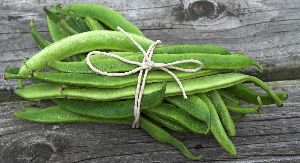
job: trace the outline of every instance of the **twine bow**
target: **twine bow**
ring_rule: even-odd
[[[135,39],[121,28],[117,26],[117,29],[128,37],[136,46],[142,53],[144,57],[142,62],[139,62],[128,60],[118,55],[111,53],[96,51],[89,52],[86,58],[86,61],[91,70],[101,75],[110,76],[125,76],[133,74],[139,71],[137,86],[135,96],[134,115],[135,119],[132,125],[133,128],[139,128],[139,121],[141,105],[141,101],[148,73],[151,69],[156,68],[164,71],[171,75],[178,84],[182,92],[183,98],[187,99],[187,95],[181,82],[175,74],[168,69],[171,69],[183,72],[196,72],[200,70],[204,67],[202,62],[193,59],[176,61],[171,63],[156,63],[151,60],[156,45],[161,43],[160,39],[151,44],[147,51],[147,53]],[[121,73],[115,73],[105,72],[100,70],[96,68],[91,64],[90,59],[91,55],[103,55],[115,58],[129,64],[133,64],[138,66],[140,66],[130,71]],[[199,65],[199,67],[191,69],[187,69],[178,67],[176,65],[184,63],[194,63]]]

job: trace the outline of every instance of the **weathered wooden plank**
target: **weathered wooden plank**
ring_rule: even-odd
[[[5,102],[0,105],[0,158],[6,162],[109,162],[113,161],[128,162],[179,162],[188,161],[179,152],[171,146],[156,142],[140,129],[133,129],[129,126],[123,125],[93,124],[67,124],[63,125],[32,123],[13,118],[13,112],[23,107],[38,104],[35,102],[25,102]],[[237,136],[232,138],[239,152],[237,158],[232,158],[225,152],[221,148],[211,136],[200,136],[195,134],[177,133],[173,132],[171,133],[180,139],[195,153],[204,155],[203,162],[211,161],[242,162],[300,162],[300,112],[298,108],[299,104],[300,81],[289,81],[273,82],[269,84],[276,90],[286,90],[290,97],[286,102],[284,108],[275,108],[275,106],[270,106],[264,107],[262,115],[248,115],[242,122],[237,125]],[[41,103],[37,105],[49,105],[49,103]]]
[[[106,5],[120,11],[123,15],[142,29],[149,38],[162,40],[164,44],[186,43],[207,44],[209,43],[222,45],[235,52],[244,52],[248,55],[258,60],[266,67],[266,72],[261,76],[267,80],[273,80],[296,79],[300,77],[300,53],[299,55],[300,29],[300,2],[291,0],[258,0],[254,1],[250,0],[238,0],[234,1],[224,0],[209,1],[201,0],[165,1],[161,0],[153,1],[148,0],[138,1],[139,0],[118,2],[105,0],[86,0],[85,3],[97,3]],[[18,1],[4,0],[0,2],[0,50],[1,54],[0,63],[1,74],[6,66],[11,66],[20,65],[25,56],[32,56],[37,50],[33,41],[28,32],[28,24],[29,19],[35,19],[37,27],[44,35],[48,37],[47,30],[44,18],[45,16],[42,11],[42,7],[49,7],[58,3],[57,2],[45,0],[37,1],[32,0]],[[9,88],[16,86],[16,82],[7,82],[0,78],[0,88]],[[70,3],[70,1],[65,0],[58,2],[63,4]]]
[[[238,0],[234,1],[226,0],[207,1],[203,0],[164,1],[136,0],[130,1],[84,0],[88,3],[100,3],[118,10],[127,18],[143,30],[147,36],[153,39],[161,39],[165,44],[186,43],[210,43],[222,45],[236,52],[241,51],[257,59],[268,69],[262,76],[266,80],[298,79],[300,75],[299,37],[300,33],[300,2],[291,0]],[[169,161],[176,162],[187,161],[178,151],[169,145],[159,144],[141,130],[135,130],[123,125],[87,124],[69,124],[63,125],[41,124],[26,122],[13,118],[13,112],[25,106],[33,105],[33,102],[4,102],[17,99],[11,90],[16,86],[16,81],[6,81],[0,79],[0,109],[0,162],[110,162],[114,161],[129,162],[165,162]],[[300,114],[299,109],[300,81],[289,81],[270,84],[277,90],[286,90],[290,96],[284,108],[276,108],[272,106],[264,107],[263,114],[247,116],[237,127],[238,135],[232,139],[240,152],[237,158],[232,158],[223,151],[211,136],[201,136],[190,134],[172,133],[177,137],[183,140],[192,151],[204,156],[203,162],[209,161],[232,162],[300,162],[299,144],[300,130],[299,121]],[[28,32],[28,19],[35,19],[36,25],[45,37],[49,39],[42,10],[44,6],[50,7],[58,2],[45,0],[36,1],[32,0],[17,1],[13,0],[1,0],[0,5],[0,74],[2,74],[5,67],[21,65],[24,56],[30,56],[38,51]],[[63,4],[71,2],[64,0],[59,2]]]

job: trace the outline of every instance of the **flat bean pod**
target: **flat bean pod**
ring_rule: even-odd
[[[236,104],[240,104],[240,100],[234,96],[235,95],[230,92],[224,89],[219,89],[218,91],[222,98],[227,100],[231,102]]]
[[[222,123],[227,132],[230,136],[236,136],[236,132],[235,125],[231,117],[226,105],[225,104],[222,98],[216,89],[212,91],[208,92],[207,95],[211,101],[215,108]]]
[[[65,109],[74,113],[80,114],[81,115],[100,118],[113,118],[111,119],[124,118],[131,117],[133,116],[133,112],[134,100],[111,101],[103,102],[97,101],[77,100],[73,100],[67,99],[69,100],[61,99],[53,99],[56,104]],[[160,90],[152,92],[152,93],[144,96],[141,103],[142,107],[142,111],[144,110],[158,105],[163,101],[165,89],[166,89],[164,84]]]
[[[59,25],[62,29],[68,33],[68,35],[71,35],[79,33],[76,31],[71,27],[70,27],[66,21],[67,20],[65,20],[61,18],[53,12],[49,10],[46,8],[44,8],[44,10],[47,15],[51,20]]]
[[[114,31],[108,31],[102,30],[100,31],[93,31],[81,33],[67,37],[48,46],[40,51],[31,58],[27,60],[25,64],[20,69],[19,75],[24,76],[30,76],[33,71],[38,71],[42,69],[52,62],[55,61],[64,59],[73,55],[91,51],[96,50],[107,49],[129,51],[138,51],[137,47],[130,41],[128,39],[123,33]],[[131,34],[134,39],[144,48],[148,48],[153,41],[143,37]]]
[[[67,15],[65,19],[66,19],[67,23],[74,29],[78,32],[80,33],[90,31],[88,26],[87,26],[85,22],[82,18],[74,17]]]
[[[3,77],[4,79],[6,75],[8,75],[13,74],[17,75],[19,71],[19,67],[6,67],[4,71],[6,73],[7,73],[9,74],[5,74]],[[14,77],[13,79],[15,79]]]
[[[273,98],[270,95],[257,92],[250,88],[242,84],[238,84],[228,88],[226,89],[231,92],[238,98],[244,101],[254,104],[259,104],[259,102],[257,99],[258,95],[260,97],[263,105],[273,104],[275,103]],[[279,92],[275,93],[278,98],[282,100],[286,100],[288,97],[288,95],[284,92]]]
[[[95,88],[85,88],[67,87],[62,90],[57,88],[61,88],[61,85],[53,84],[36,84],[24,87],[24,88],[15,90],[16,94],[26,99],[33,100],[42,99],[46,99],[55,94],[57,98],[65,98],[66,96],[69,98],[83,99],[98,100],[109,100],[124,99],[133,98],[135,94],[136,86],[130,86],[122,88],[115,89]],[[217,89],[229,87],[246,81],[250,81],[253,82],[265,90],[274,100],[278,106],[283,106],[282,100],[278,98],[276,94],[264,83],[260,80],[254,77],[238,73],[227,73],[225,74],[220,74],[200,77],[187,80],[182,80],[181,82],[185,90],[188,95],[202,92],[202,93]],[[167,82],[166,92],[165,96],[173,96],[182,94],[177,82]],[[154,91],[161,89],[161,83],[151,83],[146,85],[144,90],[144,94],[149,94]],[[52,93],[48,93],[49,90]],[[51,86],[48,88],[47,86]]]
[[[48,29],[51,37],[53,41],[54,42],[58,41],[62,39],[67,36],[67,35],[63,33],[60,31],[60,27],[52,20],[47,16],[46,20],[47,20]]]
[[[85,4],[73,3],[75,4],[66,5],[61,8],[60,8],[56,11],[59,12],[63,14],[70,15],[78,17],[86,17],[88,16],[101,22],[106,25],[113,30],[116,30],[119,25],[122,28],[127,32],[138,35],[143,36],[144,36],[142,32],[134,25],[117,12],[110,8],[105,7],[101,5],[91,4]]]
[[[134,85],[136,85],[137,81],[137,74],[133,74],[128,76],[120,77],[114,77],[104,76],[96,74],[83,74],[71,73],[49,72],[35,72],[30,79],[46,81],[48,82],[62,84],[80,86],[88,87],[109,88],[119,88]],[[150,71],[147,79],[146,83],[155,83],[165,81],[174,81],[173,77],[165,72],[161,71]],[[179,79],[182,80],[194,78],[202,76],[210,75],[215,74],[222,72],[217,70],[205,70],[193,73],[178,72],[174,72]],[[16,74],[5,74],[4,77],[6,79],[29,79],[27,78],[23,78]]]
[[[140,125],[142,129],[143,129],[149,134],[156,140],[162,143],[167,143],[172,145],[177,148],[181,151],[183,155],[192,160],[197,160],[201,159],[201,156],[194,156],[183,143],[178,140],[172,136],[166,131],[161,128],[148,120],[142,117],[140,119]]]
[[[238,154],[234,145],[228,137],[224,129],[220,120],[217,112],[213,104],[208,97],[204,94],[198,94],[199,97],[206,103],[210,110],[211,116],[211,131],[215,138],[230,155],[235,157]]]
[[[177,123],[194,133],[202,134],[206,134],[207,132],[208,127],[205,123],[198,120],[192,117],[187,113],[184,111],[180,109],[175,106],[165,103],[163,103],[159,105],[143,111],[144,112],[147,114],[153,114],[157,116],[163,117],[171,121],[173,121]]]
[[[259,106],[250,107],[248,106],[243,106],[232,103],[226,103],[226,105],[229,111],[237,113],[248,113],[257,114],[261,113],[261,107]]]
[[[159,48],[155,50],[155,54],[158,53],[158,54],[161,53],[180,54],[185,53],[198,53],[215,54],[221,54],[225,55],[230,54],[226,48],[216,45],[198,45],[184,44],[182,45],[167,45]]]
[[[105,30],[105,28],[96,20],[88,16],[84,18],[85,23],[86,23],[90,30]]]
[[[172,130],[179,132],[187,132],[190,131],[181,125],[173,121],[166,119],[163,117],[157,116],[157,115],[146,112],[145,114],[154,120],[158,123],[159,123],[164,126]]]
[[[185,99],[180,96],[166,97],[168,98],[164,99],[176,106],[188,113],[191,116],[206,123],[208,126],[208,130],[210,127],[210,121],[211,123],[210,116],[210,112],[206,104],[198,97],[194,95],[191,95],[187,98],[189,99]]]
[[[34,122],[47,123],[85,123],[89,122],[98,123],[106,123],[129,124],[131,119],[126,118],[122,119],[108,119],[102,118],[104,119],[97,118],[97,119],[89,117],[82,116],[68,111],[58,106],[54,106],[47,108],[43,109],[32,107],[26,108],[14,113],[15,116],[22,119],[27,120]]]
[[[215,54],[193,53],[187,53],[185,54],[156,54],[152,56],[152,61],[156,63],[169,63],[177,61],[186,60],[191,60],[189,59],[197,60],[202,62],[205,70],[237,70],[249,67],[250,66],[256,66],[262,72],[262,67],[255,61],[249,57],[244,55],[237,54],[227,55]],[[103,60],[96,57],[91,58],[91,62],[93,66],[102,71],[109,72],[124,72],[132,70],[137,67],[137,65],[129,64],[119,60],[115,59],[107,59]],[[59,71],[67,72],[82,73],[94,73],[90,68],[85,62],[55,62],[49,65],[50,67]],[[141,62],[144,56],[140,55],[130,55],[125,57],[128,60]],[[178,65],[178,67],[187,68],[194,68],[199,65],[191,63],[186,63]]]
[[[30,31],[33,38],[37,44],[40,49],[42,49],[50,44],[50,42],[44,39],[40,34],[35,28],[34,25],[34,21],[32,20],[30,20]]]

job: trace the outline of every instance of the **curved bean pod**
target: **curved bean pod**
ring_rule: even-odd
[[[131,117],[133,116],[133,112],[134,100],[113,101],[101,102],[97,101],[77,100],[53,99],[54,102],[61,107],[75,113],[82,115],[100,118],[113,118],[111,119],[124,118]],[[166,89],[166,85],[164,84],[163,84],[160,90],[156,91],[144,96],[142,99],[142,104],[141,102],[142,107],[142,111],[155,106],[159,105],[163,101],[164,95]]]
[[[47,16],[46,20],[47,20],[48,29],[52,40],[54,42],[58,41],[62,39],[67,36],[66,34],[61,32],[60,29],[60,27],[52,20]]]
[[[233,121],[225,104],[222,98],[218,92],[219,91],[214,90],[209,92],[208,91],[207,95],[211,101],[215,108],[222,123],[224,127],[229,135],[230,136],[236,136],[236,132],[235,125]]]
[[[79,33],[90,31],[88,26],[87,26],[85,22],[82,18],[74,17],[67,15],[65,19],[66,19],[67,23],[75,30]]]
[[[215,54],[221,54],[225,55],[230,54],[226,48],[216,45],[208,45],[202,44],[204,45],[198,45],[185,44],[181,45],[168,45],[158,48],[155,50],[155,54],[158,53],[167,53],[174,54],[191,53],[198,53]]]
[[[186,60],[191,60],[189,59],[197,60],[202,62],[205,70],[237,70],[241,69],[246,68],[253,65],[257,67],[262,72],[262,67],[255,61],[249,57],[244,55],[236,54],[228,55],[214,54],[192,53],[187,53],[185,54],[156,54],[152,56],[152,61],[156,63],[169,63],[177,61]],[[92,57],[90,60],[94,67],[106,72],[124,72],[132,70],[137,67],[137,65],[129,64],[119,60],[115,59],[104,59],[96,57]],[[90,68],[85,62],[55,62],[49,65],[50,67],[59,71],[65,72],[84,73],[94,73]],[[136,61],[140,62],[144,59],[142,55],[131,55],[123,57],[132,61]],[[199,65],[188,63],[178,65],[178,67],[187,68],[194,68]]]
[[[38,72],[33,74],[31,78],[24,78],[16,74],[5,74],[3,79],[29,79],[45,81],[53,83],[80,86],[88,87],[107,88],[120,88],[128,86],[136,85],[137,81],[137,74],[133,74],[128,76],[120,77],[114,77],[104,76],[96,74],[84,74],[70,73],[48,72]],[[150,71],[146,81],[146,83],[154,83],[166,81],[174,81],[173,77],[165,72],[161,71]],[[221,73],[223,71],[213,70],[204,70],[197,72],[193,73],[175,72],[176,76],[181,80],[189,79],[198,77],[203,76]]]
[[[180,109],[175,106],[165,103],[163,103],[159,105],[143,111],[144,112],[147,114],[153,114],[157,116],[162,117],[179,124],[185,128],[189,130],[194,133],[202,134],[206,134],[207,132],[208,127],[205,123],[200,121],[196,119],[191,117],[189,114],[184,111]]]
[[[79,53],[87,52],[95,50],[108,49],[114,50],[133,51],[138,51],[137,47],[130,41],[128,39],[123,33],[114,31],[108,31],[102,30],[100,31],[93,31],[81,33],[67,37],[63,39],[48,46],[40,51],[31,58],[27,60],[25,64],[21,68],[19,74],[21,76],[30,76],[32,72],[40,70],[45,67],[49,64],[54,61],[63,59]],[[146,49],[154,42],[144,37],[131,34],[132,36],[140,45]]]
[[[258,107],[251,107],[241,106],[232,104],[228,104],[226,105],[229,111],[237,113],[245,113],[260,114],[261,112],[261,108],[257,106]]]
[[[207,132],[208,132],[210,128],[211,121],[210,116],[210,112],[206,104],[198,97],[194,95],[191,95],[187,98],[189,99],[185,99],[180,96],[168,97],[164,100],[166,100],[176,106],[188,113],[191,116],[206,123],[208,125],[206,133]]]
[[[164,126],[175,131],[180,132],[187,132],[190,131],[181,125],[173,121],[166,119],[163,117],[158,116],[154,114],[148,113],[146,112],[145,114],[154,120],[158,123],[159,123]]]
[[[198,95],[207,105],[210,110],[211,116],[211,131],[214,136],[217,140],[222,146],[230,155],[235,157],[237,154],[236,148],[235,147],[231,140],[228,137],[224,129],[220,120],[217,112],[214,106],[208,97],[204,94],[198,94]]]
[[[134,25],[117,12],[110,8],[105,7],[101,5],[91,4],[85,4],[73,3],[75,4],[66,5],[61,8],[57,9],[56,13],[57,12],[67,15],[69,15],[77,17],[86,17],[88,16],[101,22],[106,25],[113,30],[116,30],[118,26],[119,26],[126,31],[130,33],[135,34],[140,36],[144,36],[142,32]]]
[[[238,84],[228,88],[226,89],[231,92],[238,98],[249,103],[255,104],[259,104],[259,102],[256,97],[260,97],[263,105],[274,104],[275,102],[273,98],[270,95],[257,92],[250,88],[242,84]],[[278,98],[282,100],[286,100],[288,98],[288,94],[284,92],[277,92],[275,93]]]
[[[132,120],[127,118],[119,119],[108,119],[102,118],[104,119],[97,118],[97,119],[89,117],[82,116],[68,111],[58,106],[54,106],[47,108],[43,109],[32,107],[27,108],[23,109],[20,111],[15,112],[14,115],[15,116],[22,119],[34,122],[47,123],[86,123],[90,122],[97,123],[106,123],[129,124]]]
[[[115,89],[95,88],[85,88],[67,87],[62,90],[57,88],[61,88],[61,85],[53,84],[44,84],[38,84],[27,86],[21,89],[16,89],[15,93],[23,98],[31,100],[44,99],[55,94],[57,98],[63,98],[66,96],[69,98],[85,99],[96,100],[105,100],[126,99],[134,97],[135,93],[136,86],[130,86],[122,88]],[[265,90],[273,99],[276,103],[277,106],[282,106],[283,104],[282,100],[263,82],[256,78],[251,76],[238,73],[228,73],[224,74],[220,74],[201,77],[181,81],[186,93],[189,95],[197,93],[202,93],[217,89],[229,87],[246,81],[250,81],[256,84]],[[165,96],[173,96],[182,94],[177,82],[167,82],[166,92]],[[154,91],[161,89],[161,84],[157,83],[151,83],[146,85],[144,91],[144,95],[149,94]],[[56,88],[47,88],[48,85]]]
[[[142,129],[143,129],[149,134],[156,140],[162,143],[167,143],[172,145],[181,151],[183,155],[192,160],[197,160],[201,159],[201,156],[194,156],[183,143],[178,140],[172,136],[166,131],[161,128],[148,120],[142,117],[140,119],[140,125]]]
[[[240,104],[240,100],[233,95],[235,94],[230,93],[232,92],[227,91],[224,89],[219,89],[218,91],[222,98],[226,100],[239,105]]]
[[[67,22],[63,19],[61,18],[53,12],[47,9],[48,8],[43,8],[48,17],[54,22],[58,24],[59,24],[59,26],[63,29],[70,35],[77,34],[78,32],[73,29],[73,28],[69,26]]]
[[[89,28],[91,30],[105,30],[105,28],[96,20],[95,20],[92,18],[88,16],[84,18],[84,20],[86,24]]]
[[[10,75],[15,76],[13,74],[17,75],[18,77],[17,73],[18,75],[19,69],[19,67],[6,67],[4,71],[6,73],[9,73],[7,74],[6,74],[2,77],[5,79],[6,79],[5,76],[8,75]],[[10,79],[18,79],[14,77],[12,78]]]
[[[52,43],[48,42],[50,41],[45,40],[35,28],[34,26],[34,22],[31,18],[30,23],[30,31],[33,38],[37,44],[40,49],[42,49]]]

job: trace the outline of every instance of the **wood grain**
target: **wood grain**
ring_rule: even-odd
[[[237,158],[233,158],[223,151],[211,136],[201,136],[192,134],[172,133],[177,137],[181,139],[194,153],[203,155],[203,162],[300,162],[300,114],[299,110],[300,100],[300,68],[300,56],[299,52],[300,36],[300,1],[290,0],[157,0],[126,0],[122,1],[110,0],[87,0],[83,2],[102,4],[114,8],[139,27],[150,38],[154,40],[159,39],[165,44],[217,44],[225,47],[234,52],[243,52],[259,61],[265,68],[265,73],[257,74],[252,71],[248,72],[269,81],[274,80],[290,80],[270,83],[275,90],[284,90],[288,92],[289,98],[283,108],[277,108],[273,106],[264,107],[262,115],[248,115],[237,127],[238,136],[231,138],[239,151]],[[18,84],[14,81],[6,81],[0,78],[0,163],[21,162],[139,162],[184,162],[188,160],[182,156],[179,151],[168,145],[158,143],[140,129],[133,129],[129,126],[121,125],[95,124],[66,124],[62,125],[33,123],[20,120],[13,117],[13,112],[27,106],[38,105],[50,105],[46,102],[40,103],[22,101],[13,94],[13,90]],[[50,7],[58,3],[63,4],[82,1],[75,1],[63,0],[59,1],[41,0],[0,0],[0,75],[4,73],[5,66],[21,66],[24,57],[30,57],[38,51],[28,31],[30,19],[34,19],[37,29],[50,41],[42,7]]]
[[[49,103],[40,103],[24,101],[22,102],[5,102],[0,105],[0,151],[2,159],[6,162],[42,162],[46,161],[53,162],[109,162],[113,160],[115,162],[138,162],[142,161],[149,162],[165,162],[171,161],[177,162],[188,161],[180,153],[180,152],[169,145],[159,143],[155,141],[140,129],[133,129],[129,126],[123,125],[97,124],[66,124],[62,125],[52,124],[42,124],[29,122],[20,120],[13,117],[13,112],[27,106],[38,105],[49,105]],[[249,115],[237,125],[237,136],[232,139],[237,148],[238,152],[237,158],[230,157],[217,143],[211,136],[202,136],[194,134],[177,133],[173,132],[173,134],[180,139],[195,153],[204,155],[203,162],[210,161],[225,161],[236,162],[240,161],[251,162],[271,162],[275,161],[280,162],[300,161],[300,113],[299,109],[300,85],[300,81],[290,81],[272,82],[270,84],[274,90],[286,90],[290,97],[286,102],[284,108],[277,108],[274,106],[265,106],[261,115]]]
[[[224,46],[233,52],[243,52],[256,59],[265,66],[265,73],[261,76],[266,80],[275,80],[298,79],[300,76],[300,56],[299,52],[300,32],[300,1],[286,0],[237,0],[233,1],[227,0],[216,0],[212,1],[178,0],[155,0],[157,1],[148,0],[138,1],[140,0],[116,2],[107,0],[86,0],[85,3],[96,3],[105,5],[113,8],[120,12],[128,19],[138,26],[150,38],[154,40],[158,39],[162,40],[164,44],[181,44],[185,43],[200,44],[216,44]],[[21,65],[24,57],[29,57],[38,51],[28,31],[30,19],[34,19],[38,30],[49,39],[45,22],[45,15],[42,11],[42,7],[49,7],[59,3],[64,4],[71,2],[66,0],[59,1],[38,0],[26,0],[22,1],[10,0],[2,0],[0,7],[0,50],[1,54],[0,63],[0,72],[2,73],[6,66],[16,66]],[[1,80],[0,88],[11,88],[17,84],[14,82]]]

